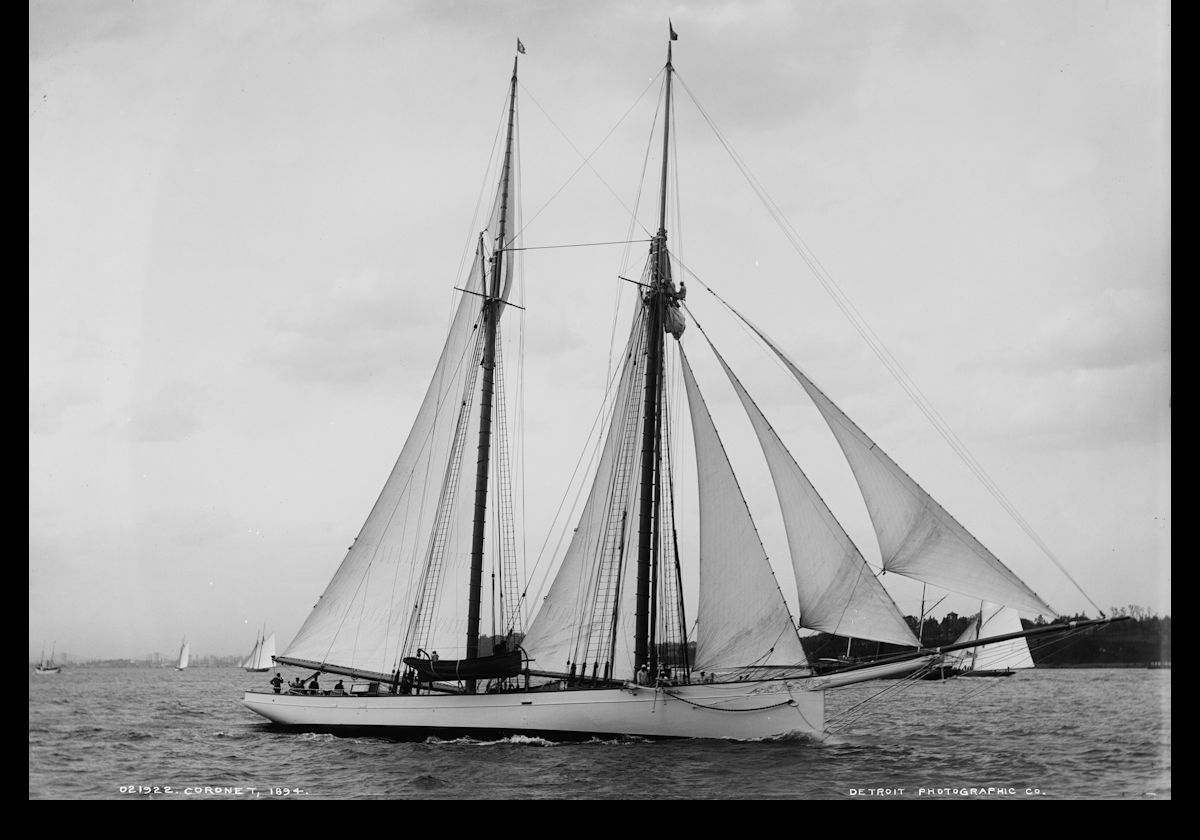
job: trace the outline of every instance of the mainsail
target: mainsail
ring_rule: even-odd
[[[620,376],[609,408],[611,416],[591,488],[571,540],[558,571],[525,636],[523,646],[537,670],[569,672],[572,663],[610,662],[609,677],[632,680],[635,667],[631,633],[633,588],[629,583],[628,549],[633,530],[629,524],[636,509],[637,484],[631,465],[638,453],[637,427],[642,407],[638,383],[643,361],[644,321],[639,317],[635,321],[624,356]]]
[[[696,661],[693,669],[710,671],[755,666],[805,665],[807,661],[798,635],[739,486],[683,350],[679,350],[695,441],[699,495],[700,551],[699,594],[697,613]]]

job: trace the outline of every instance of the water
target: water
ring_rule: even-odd
[[[1170,670],[1124,669],[1036,670],[1001,679],[961,679],[942,682],[876,682],[828,693],[827,717],[832,721],[875,695],[868,712],[823,742],[800,738],[754,743],[704,741],[553,743],[531,739],[405,743],[376,738],[277,732],[239,703],[243,689],[265,687],[269,674],[249,674],[239,669],[117,669],[77,667],[56,676],[29,675],[29,799],[627,799],[1171,799]]]

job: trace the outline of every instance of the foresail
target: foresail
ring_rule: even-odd
[[[812,399],[838,441],[858,483],[878,539],[884,569],[960,593],[1011,606],[1031,618],[1039,615],[1053,617],[1058,614],[947,512],[844,414],[774,343],[744,317],[740,316],[782,361]]]
[[[695,670],[720,670],[751,666],[804,665],[807,661],[784,599],[724,449],[682,348],[680,354],[695,442],[699,496],[700,560]]]
[[[961,667],[973,670],[995,670],[1033,668],[1034,663],[1026,638],[1016,638],[961,651],[955,654]],[[1016,611],[1011,608],[985,602],[981,607],[981,613],[957,639],[956,644],[980,638],[992,637],[1021,632],[1024,628]]]
[[[713,351],[733,386],[751,421],[768,464],[782,513],[796,582],[800,626],[832,634],[917,647],[919,642],[899,609],[875,576],[863,557],[720,353]]]
[[[462,658],[468,645],[474,646],[478,635],[479,575],[489,546],[472,540],[473,524],[487,521],[475,511],[487,503],[487,482],[478,487],[478,469],[484,445],[506,433],[502,422],[493,420],[502,412],[503,399],[498,330],[513,283],[513,251],[518,250],[520,212],[514,188],[519,160],[515,153],[516,77],[514,68],[504,154],[491,209],[483,225],[434,374],[404,444],[376,502],[336,573],[281,658],[336,665],[354,672],[395,673],[405,656],[416,655],[421,648],[447,659]],[[502,468],[499,454],[492,466]]]

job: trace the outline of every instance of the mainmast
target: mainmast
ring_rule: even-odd
[[[661,391],[665,296],[670,288],[670,271],[666,227],[668,162],[672,74],[671,45],[669,40],[666,68],[663,146],[660,197],[660,227],[651,244],[651,271],[650,286],[643,296],[643,303],[646,308],[646,337],[647,356],[645,372],[637,574],[635,609],[635,671],[647,664],[653,678],[657,671],[657,646],[653,644],[650,596],[654,588],[652,577],[659,539],[659,524],[657,512],[661,433],[659,422],[661,407]]]
[[[482,322],[484,331],[483,370],[473,528],[472,533],[466,649],[465,658],[474,658],[478,656],[484,542],[486,530],[486,512],[490,458],[497,329],[503,306],[500,296],[505,256],[516,98],[518,57],[514,57],[514,67],[511,81],[506,142],[500,188],[500,205],[496,246],[491,257],[491,276],[482,311]],[[466,688],[469,693],[475,692],[476,684],[474,679],[467,681]]]

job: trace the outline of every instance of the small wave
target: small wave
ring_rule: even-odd
[[[303,732],[298,735],[299,740],[308,741],[312,741],[331,742],[337,740],[336,736],[330,733],[308,732]]]
[[[414,778],[411,783],[413,786],[423,790],[435,790],[445,788],[449,786],[447,782],[435,776],[427,774],[423,774]]]

